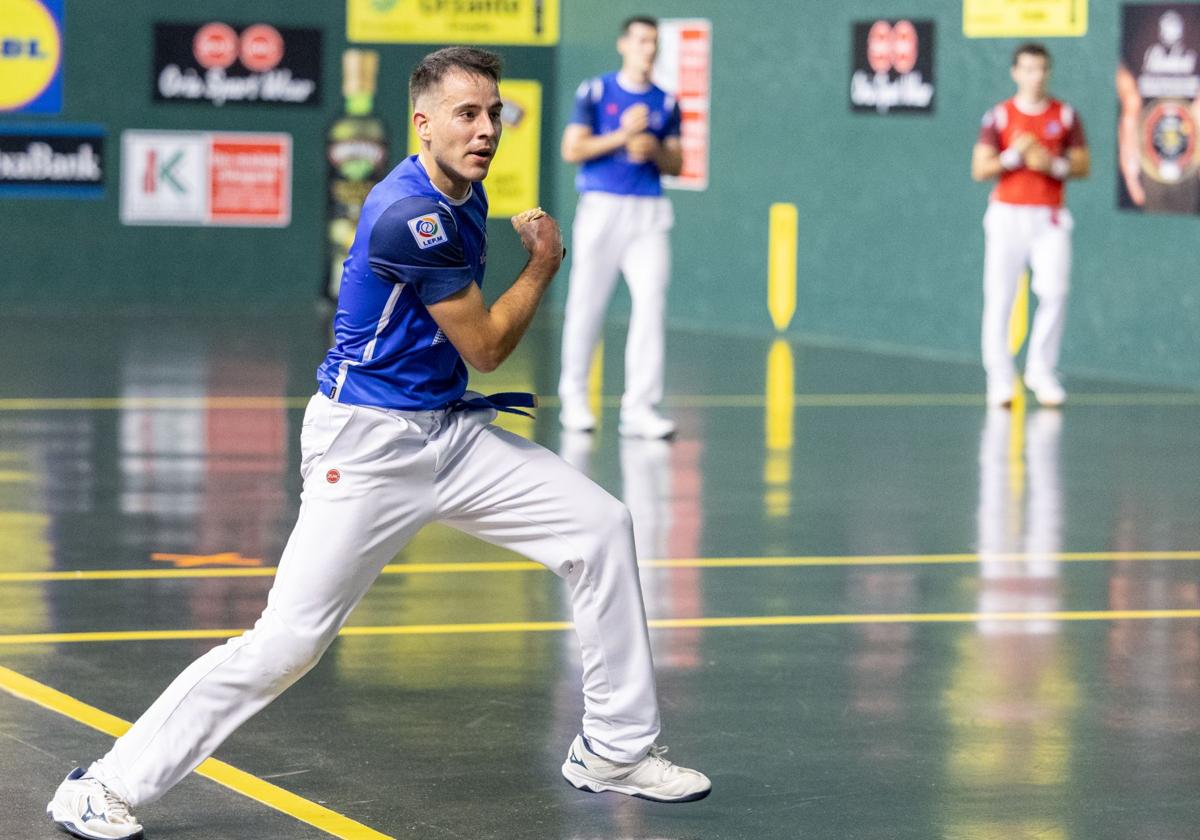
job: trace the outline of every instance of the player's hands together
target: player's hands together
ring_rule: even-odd
[[[1025,150],[1023,158],[1027,168],[1035,172],[1046,173],[1050,171],[1053,162],[1053,158],[1049,151],[1043,146],[1035,142],[1029,145],[1029,147]]]
[[[631,138],[644,132],[649,124],[649,107],[643,103],[637,103],[624,111],[620,118],[620,126],[627,138]]]
[[[657,156],[660,144],[656,136],[645,131],[632,137],[627,142],[625,147],[628,158],[634,163],[642,163],[653,160]]]
[[[532,260],[541,264],[552,273],[557,270],[565,254],[560,227],[556,221],[538,206],[512,217],[512,224]]]
[[[1015,136],[1009,146],[1024,156],[1028,150],[1036,144],[1036,138],[1032,133],[1026,132],[1021,132]]]

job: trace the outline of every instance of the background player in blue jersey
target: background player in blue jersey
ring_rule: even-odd
[[[550,451],[489,424],[496,414],[488,399],[466,393],[466,362],[486,372],[500,364],[519,342],[562,259],[562,242],[556,221],[541,213],[513,219],[530,259],[511,287],[489,308],[479,290],[485,273],[487,200],[482,185],[500,140],[499,58],[485,51],[454,46],[428,55],[412,74],[413,126],[422,147],[375,186],[365,204],[344,272],[335,323],[335,344],[318,370],[319,391],[308,404],[301,432],[303,495],[298,521],[282,556],[266,608],[253,629],[204,655],[186,669],[102,759],[67,776],[47,809],[53,819],[77,837],[135,839],[143,831],[130,810],[160,797],[214,751],[238,727],[314,666],[381,570],[425,524],[438,520],[541,562],[566,581],[583,658],[583,730],[570,746],[561,771],[574,786],[598,792],[608,790],[661,801],[688,801],[706,796],[711,786],[704,774],[669,763],[655,744],[660,725],[654,676],[629,514],[626,507]]]
[[[597,423],[586,401],[587,376],[593,352],[619,272],[624,275],[630,291],[632,306],[625,353],[625,390],[621,405],[620,433],[630,436],[660,438],[674,434],[675,424],[655,410],[663,395],[663,369],[666,294],[670,275],[669,231],[674,221],[672,205],[662,192],[660,174],[676,175],[681,171],[680,116],[676,100],[649,81],[657,52],[657,21],[649,17],[633,17],[624,23],[616,47],[622,58],[621,70],[584,81],[579,87],[571,120],[562,137],[561,152],[567,162],[581,164],[575,184],[581,194],[573,224],[573,258],[564,328],[560,388],[562,427],[572,431],[592,431]]]

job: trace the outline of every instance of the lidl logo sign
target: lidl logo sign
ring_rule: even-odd
[[[0,0],[0,112],[57,114],[62,111],[62,69],[63,47],[62,40],[63,0]]]

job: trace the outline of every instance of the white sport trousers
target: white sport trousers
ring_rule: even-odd
[[[1051,375],[1057,368],[1065,321],[1071,263],[1071,235],[1073,219],[1068,209],[1029,205],[1017,205],[992,201],[984,217],[985,242],[984,305],[982,324],[982,357],[989,380],[995,383],[1011,383],[1016,375],[1009,348],[1009,321],[1019,279],[1026,267],[1030,268],[1032,289],[1037,298],[1037,307],[1029,339],[1026,361],[1026,374]]]
[[[382,569],[424,525],[437,520],[540,562],[566,581],[583,659],[584,731],[598,752],[616,761],[636,761],[646,754],[660,732],[656,688],[630,518],[625,506],[556,455],[530,441],[490,425],[495,412],[395,411],[335,403],[320,393],[309,401],[301,432],[303,489],[298,520],[283,554],[263,613],[251,630],[206,653],[184,670],[90,772],[133,806],[152,802],[185,777],[236,729],[313,667]]]
[[[591,359],[619,273],[624,275],[631,297],[631,313],[625,349],[625,389],[622,401],[622,413],[628,415],[648,410],[663,399],[663,382],[665,311],[671,268],[669,233],[674,221],[673,208],[668,197],[632,196],[586,191],[580,197],[573,223],[572,240],[572,263],[564,323],[559,397],[564,401],[585,399]]]

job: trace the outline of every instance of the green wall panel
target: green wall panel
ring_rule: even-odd
[[[706,17],[713,21],[713,58],[710,187],[705,193],[673,192],[677,213],[670,315],[677,324],[733,331],[773,331],[766,309],[767,209],[775,201],[794,202],[799,209],[798,306],[791,332],[853,345],[888,347],[967,359],[977,357],[983,247],[981,222],[990,187],[970,181],[969,162],[980,119],[987,108],[1013,92],[1007,68],[1016,40],[968,40],[962,35],[960,0],[838,0],[767,0],[734,4],[715,0],[663,0],[649,4],[617,0],[597,9],[568,1],[558,59],[561,85],[559,125],[569,117],[570,95],[581,78],[616,67],[615,29],[623,17],[647,10],[661,17]],[[1088,36],[1047,41],[1056,62],[1051,92],[1078,107],[1094,154],[1092,178],[1069,185],[1068,202],[1076,218],[1074,288],[1062,364],[1068,371],[1200,386],[1200,302],[1196,282],[1200,217],[1140,216],[1115,210],[1115,92],[1120,3],[1091,0]],[[936,110],[932,116],[853,114],[848,106],[851,22],[885,16],[936,21]],[[560,206],[569,209],[574,200],[569,167],[561,165]]]

